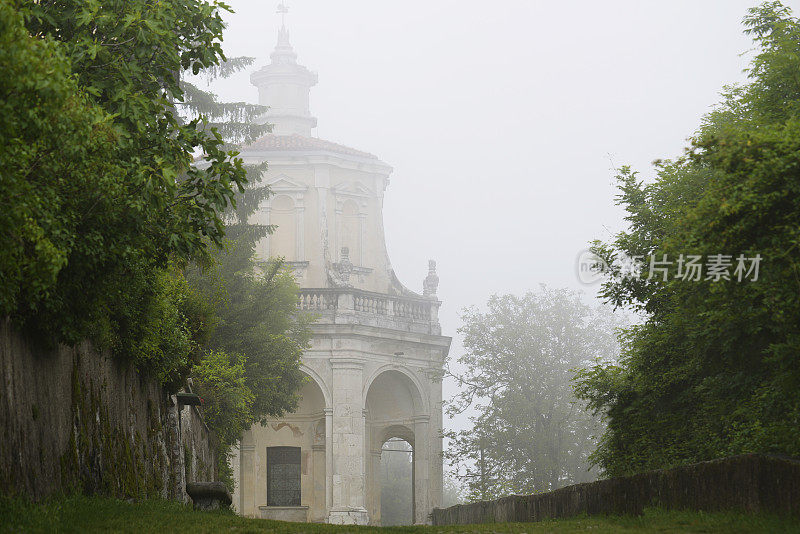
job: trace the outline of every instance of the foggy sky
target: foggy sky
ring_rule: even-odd
[[[621,211],[613,205],[613,165],[630,164],[648,177],[653,159],[678,156],[702,117],[718,99],[723,85],[743,81],[751,42],[743,33],[740,21],[754,1],[728,0],[542,2],[529,0],[463,1],[293,0],[286,21],[299,62],[319,74],[319,84],[311,90],[311,111],[318,119],[317,136],[373,153],[395,168],[383,207],[389,257],[401,282],[420,293],[430,257],[439,263],[442,334],[454,336],[451,359],[456,360],[462,351],[456,335],[459,311],[466,305],[483,305],[491,293],[522,293],[541,284],[594,291],[579,284],[574,273],[575,257],[594,238],[606,239],[623,227]],[[255,68],[213,86],[225,100],[257,102],[257,89],[249,84],[249,72],[268,63],[280,23],[275,0],[228,0],[237,13],[229,16],[224,48],[228,56],[256,56]],[[445,399],[453,393],[450,385],[445,384]]]

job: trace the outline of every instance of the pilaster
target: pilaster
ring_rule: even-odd
[[[431,471],[431,450],[430,415],[425,415],[414,416],[414,436],[415,440],[413,450],[414,455],[413,470],[414,502],[414,524],[427,524],[427,516],[431,509],[429,488]]]
[[[333,473],[333,496],[328,521],[335,524],[368,524],[368,515],[365,505],[365,476],[364,461],[365,439],[365,419],[363,413],[362,386],[364,361],[357,358],[331,358],[333,381],[332,393],[333,399],[332,431]]]

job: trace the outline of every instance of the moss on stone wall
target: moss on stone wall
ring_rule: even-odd
[[[182,438],[179,434],[177,412],[172,400],[156,379],[138,374],[133,367],[91,349],[88,343],[75,348],[61,347],[55,350],[35,348],[6,323],[0,323],[0,371],[9,389],[0,399],[0,430],[6,439],[0,441],[0,481],[8,495],[19,494],[38,499],[52,495],[73,493],[100,494],[121,498],[159,497],[183,500],[183,449],[184,443],[194,461],[187,463],[193,475],[203,480],[214,480],[212,471],[205,467],[216,463],[211,437],[197,412],[187,413]]]
[[[113,425],[107,406],[116,399],[109,398],[109,391],[105,383],[98,386],[92,377],[87,377],[87,385],[81,375],[81,358],[77,354],[73,361],[71,383],[71,403],[73,423],[68,446],[60,460],[61,488],[66,493],[78,491],[88,494],[98,493],[123,498],[168,497],[164,482],[168,477],[166,471],[170,463],[165,454],[169,447],[162,447],[162,441],[168,439],[164,432],[165,425],[152,398],[147,398],[146,423],[146,439],[136,428],[132,432],[119,421]],[[129,397],[128,402],[128,418],[135,420],[136,416]],[[140,394],[132,388],[131,397]],[[159,404],[166,404],[163,398]]]

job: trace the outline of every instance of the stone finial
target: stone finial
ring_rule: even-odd
[[[423,282],[423,296],[435,296],[438,288],[439,278],[436,272],[436,262],[433,260],[429,260],[429,272],[427,276]]]

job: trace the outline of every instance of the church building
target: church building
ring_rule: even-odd
[[[286,29],[282,26],[270,63],[251,75],[251,81],[258,89],[260,104],[270,106],[266,118],[274,130],[240,151],[245,163],[270,163],[262,178],[273,193],[259,208],[254,222],[277,225],[276,232],[257,245],[259,258],[284,257],[301,287],[299,307],[316,315],[311,346],[304,354],[301,368],[309,379],[302,389],[298,411],[253,427],[245,433],[232,461],[235,479],[234,507],[243,516],[341,524],[380,524],[381,496],[380,469],[382,448],[388,440],[404,439],[412,448],[413,523],[426,524],[431,509],[442,504],[442,376],[451,338],[442,336],[438,318],[436,262],[430,261],[419,293],[406,288],[396,277],[386,251],[382,214],[383,197],[393,169],[374,155],[311,136],[316,122],[309,109],[309,89],[317,83],[317,75],[298,63]]]

